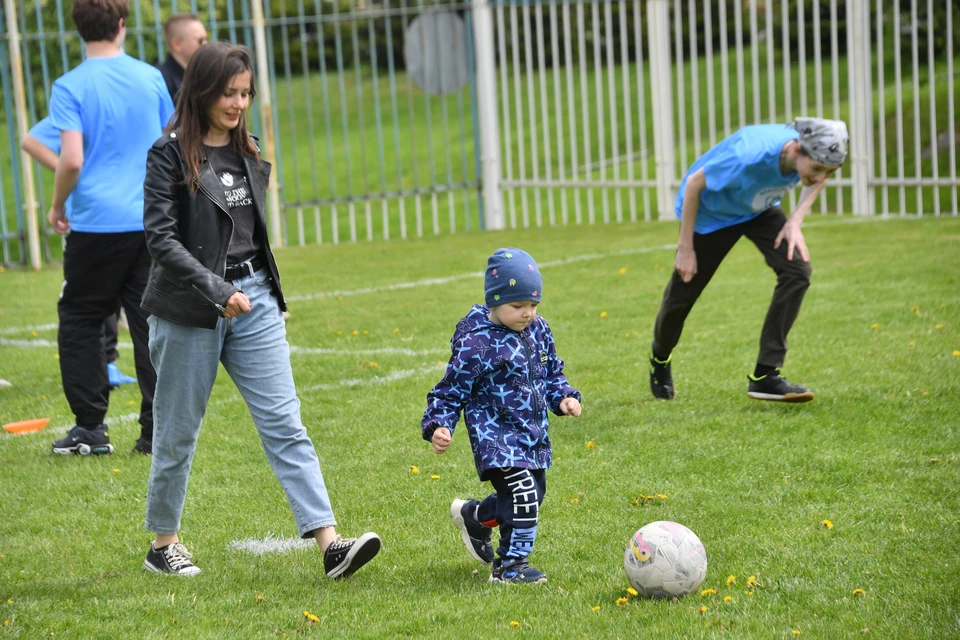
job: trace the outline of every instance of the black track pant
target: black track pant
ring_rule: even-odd
[[[143,436],[152,440],[153,422],[152,408],[156,375],[149,358],[147,315],[140,305],[151,263],[142,231],[123,233],[97,233],[71,232],[67,238],[64,254],[64,280],[58,305],[59,323],[58,337],[61,373],[65,395],[78,424],[88,427],[102,423],[108,407],[109,390],[102,330],[105,319],[117,312],[118,301],[125,309],[134,349],[136,373],[142,397],[140,416]]]
[[[499,526],[500,536],[497,555],[502,558],[526,558],[532,550],[536,539],[539,508],[543,501],[546,488],[545,469],[533,470],[512,468],[487,470],[484,475],[493,485],[497,491],[480,502],[477,515],[481,523],[490,527]]]
[[[755,244],[778,277],[761,333],[758,363],[778,368],[782,366],[787,352],[787,335],[797,317],[806,291],[810,283],[811,265],[803,261],[795,249],[792,262],[787,260],[787,244],[784,240],[778,249],[773,248],[776,237],[786,222],[786,217],[781,207],[772,207],[751,220],[707,234],[694,234],[694,248],[697,260],[697,273],[690,282],[685,283],[675,269],[665,291],[661,307],[656,320],[652,348],[657,357],[666,358],[671,354],[680,337],[686,317],[724,258],[742,236],[746,236]]]

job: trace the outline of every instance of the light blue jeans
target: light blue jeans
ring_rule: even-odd
[[[251,312],[232,319],[220,318],[215,330],[185,326],[152,316],[148,318],[150,357],[158,375],[153,407],[154,417],[153,451],[146,510],[146,528],[156,533],[168,535],[178,532],[192,462],[203,417],[221,362],[239,390],[251,413],[268,459],[287,496],[300,536],[310,538],[312,530],[336,524],[315,449],[301,421],[299,400],[296,395],[284,322],[265,269],[233,282],[251,300]]]

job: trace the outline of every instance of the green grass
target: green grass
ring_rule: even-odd
[[[672,261],[675,225],[582,226],[453,236],[398,243],[287,248],[278,253],[286,293],[294,299],[288,339],[295,346],[343,350],[342,354],[292,356],[305,422],[317,449],[343,534],[377,530],[385,541],[378,560],[346,582],[323,579],[319,555],[313,548],[265,557],[229,551],[232,540],[296,535],[287,503],[263,455],[249,415],[227,375],[220,374],[200,437],[181,533],[204,573],[194,579],[162,579],[140,568],[151,535],[142,527],[149,460],[129,453],[139,428],[128,419],[139,393],[126,387],[113,395],[109,418],[116,455],[100,458],[53,456],[49,443],[70,420],[53,347],[13,345],[10,340],[55,340],[55,331],[24,328],[55,322],[60,269],[0,273],[0,375],[15,385],[0,391],[0,422],[46,416],[53,422],[38,435],[0,436],[3,517],[0,527],[0,621],[0,637],[465,637],[478,631],[492,637],[718,637],[727,632],[749,638],[840,637],[942,638],[957,636],[960,444],[960,293],[955,257],[960,249],[960,219],[870,220],[813,217],[805,230],[814,261],[814,279],[792,337],[786,375],[818,392],[814,403],[790,406],[750,401],[745,392],[774,278],[747,240],[732,251],[690,317],[673,362],[679,396],[669,404],[651,400],[645,360],[651,329]],[[581,256],[592,258],[546,266],[543,315],[550,321],[571,382],[584,393],[584,416],[551,420],[554,459],[534,560],[551,578],[542,588],[492,588],[483,568],[467,556],[447,512],[452,498],[482,495],[463,430],[447,455],[436,457],[418,432],[426,392],[438,380],[455,322],[482,296],[480,278],[466,277],[435,285],[351,294],[360,289],[477,272],[497,246],[522,246],[543,263]],[[704,586],[719,593],[671,602],[635,600],[616,606],[627,587],[621,564],[626,540],[641,524],[662,519],[684,522],[702,538],[711,562]],[[419,354],[361,353],[360,349],[410,348]],[[743,588],[750,574],[761,584],[752,597]],[[125,348],[119,364],[131,370],[132,352]],[[639,494],[669,496],[635,505]],[[343,386],[348,379],[366,380],[370,386]],[[304,610],[321,619],[309,625]]]

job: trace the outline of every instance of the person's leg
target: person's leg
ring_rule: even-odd
[[[117,347],[118,338],[117,313],[106,316],[103,322],[102,329],[102,341],[107,362],[112,363],[118,359],[119,355]]]
[[[151,259],[142,233],[134,233],[125,238],[128,248],[126,275],[119,293],[121,305],[126,310],[127,322],[134,348],[134,357],[137,379],[141,394],[140,418],[141,434],[133,451],[142,453],[150,453],[150,444],[152,440],[154,419],[153,406],[157,375],[151,360],[147,319],[149,314],[139,305],[148,279],[151,263]]]
[[[486,497],[484,501],[455,499],[451,504],[450,513],[454,524],[461,532],[461,537],[470,556],[480,562],[488,564],[494,560],[494,553],[492,545],[492,528],[497,526],[496,517],[496,493]],[[487,514],[488,522],[481,522],[479,516],[483,503],[487,504],[483,513]]]
[[[153,435],[153,456],[148,488],[145,523],[147,529],[157,534],[156,547],[162,547],[171,542],[176,542],[193,458],[202,420],[217,373],[224,332],[225,321],[221,320],[216,330],[189,327],[151,316],[149,320],[149,346],[151,359],[157,374],[156,391],[153,404],[155,427]]]
[[[780,207],[772,207],[746,225],[745,234],[758,248],[768,264],[776,274],[777,282],[761,333],[758,366],[764,366],[769,370],[782,368],[787,350],[787,336],[799,313],[802,302],[809,286],[812,270],[810,263],[804,261],[796,250],[792,260],[787,260],[787,243],[783,241],[778,249],[774,249],[774,241],[786,222],[786,216]]]
[[[487,476],[497,491],[496,520],[499,524],[500,536],[496,559],[493,564],[490,582],[525,582],[542,583],[548,580],[543,573],[529,566],[527,560],[535,544],[539,517],[539,509],[545,493],[545,472],[541,470],[515,469],[488,470]],[[480,518],[489,517],[489,513],[477,513]]]

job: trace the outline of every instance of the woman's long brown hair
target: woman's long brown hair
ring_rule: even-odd
[[[246,47],[223,42],[213,42],[200,47],[192,56],[186,69],[176,106],[176,112],[166,131],[176,130],[186,166],[184,181],[192,189],[196,189],[195,181],[203,161],[202,145],[204,137],[210,129],[208,111],[220,98],[233,76],[248,71],[251,79],[250,95],[252,100],[255,94],[254,74],[250,50]],[[246,131],[245,113],[241,113],[238,124],[230,133],[230,145],[239,156],[250,155],[260,160],[259,152]]]

